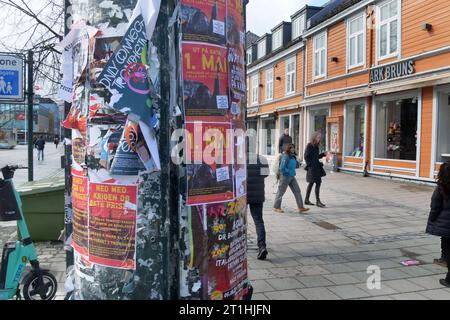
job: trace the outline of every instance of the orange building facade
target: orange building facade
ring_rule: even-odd
[[[270,155],[279,151],[268,153],[265,144],[271,139],[276,141],[284,127],[288,126],[297,146],[302,150],[313,132],[320,131],[326,138],[321,148],[336,155],[339,168],[344,171],[361,172],[365,170],[370,174],[433,182],[442,161],[450,161],[450,1],[395,0],[375,1],[342,0],[332,2],[306,20],[306,27],[296,45],[288,46],[284,51],[296,51],[285,56],[275,54],[272,58],[280,56],[279,60],[274,61],[274,102],[265,102],[264,92],[271,89],[265,89],[264,66],[270,58],[257,60],[248,66],[249,89],[249,105],[248,110],[249,128],[262,129],[274,126],[275,138],[258,136],[257,152]],[[286,63],[295,59],[296,63],[296,90],[291,99],[284,96],[287,78]],[[258,103],[253,97],[257,94],[255,83],[257,79],[259,91]],[[264,117],[272,120],[264,122]]]

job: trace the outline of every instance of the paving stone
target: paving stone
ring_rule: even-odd
[[[278,278],[274,279],[267,279],[266,282],[276,290],[284,290],[295,289],[304,288],[303,284],[298,281],[294,278]]]
[[[253,294],[252,299],[252,301],[255,301],[268,300],[268,299],[264,294],[260,293],[255,293],[257,294]]]
[[[424,277],[410,278],[409,280],[414,283],[426,289],[438,289],[442,288],[442,286],[439,282],[440,277],[441,278],[445,278],[443,276],[439,277],[431,276],[427,276],[429,277]]]
[[[342,299],[351,299],[362,298],[370,296],[368,293],[355,285],[343,285],[339,286],[329,287],[327,288]]]
[[[428,300],[430,299],[426,297],[420,293],[415,293],[404,293],[396,295],[392,295],[391,298],[393,298],[395,300]]]
[[[287,290],[285,291],[268,292],[264,294],[271,300],[305,300],[305,298],[295,290]]]
[[[318,275],[329,274],[329,271],[320,266],[301,266],[297,268],[301,273],[302,274],[307,276],[311,275]]]
[[[322,287],[334,285],[334,283],[324,277],[325,276],[298,276],[296,279],[301,282],[307,288]]]
[[[320,287],[317,288],[311,288],[299,289],[297,290],[305,299],[310,300],[338,300],[341,298],[326,288]]]
[[[268,284],[265,280],[254,280],[250,282],[253,287],[255,293],[260,293],[270,291],[274,291],[275,289]]]
[[[382,281],[382,285],[386,285],[392,288],[398,292],[406,293],[420,291],[426,289],[414,283],[408,279],[400,279],[398,280]]]
[[[357,279],[349,274],[341,273],[343,274],[335,274],[325,275],[324,277],[332,282],[337,285],[351,284],[360,283],[360,280]]]

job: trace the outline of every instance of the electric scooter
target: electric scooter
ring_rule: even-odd
[[[51,300],[55,297],[57,290],[57,282],[54,276],[48,271],[40,268],[36,250],[32,242],[23,213],[21,199],[12,181],[16,170],[26,168],[21,166],[7,166],[1,169],[3,179],[0,178],[0,221],[17,221],[18,228],[22,237],[21,241],[6,243],[3,249],[0,273],[0,300],[6,300],[11,299],[15,296],[17,300],[21,300],[20,284],[23,284],[23,295],[26,300]],[[31,264],[32,270],[21,279],[26,269],[27,262]]]

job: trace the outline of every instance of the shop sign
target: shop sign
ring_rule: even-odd
[[[379,82],[392,79],[404,77],[411,75],[415,73],[415,60],[408,60],[406,61],[400,62],[385,66],[377,68],[372,69],[370,73],[370,81],[371,83],[375,82]]]

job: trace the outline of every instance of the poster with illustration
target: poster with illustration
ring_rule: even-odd
[[[238,49],[244,56],[245,44],[245,28],[244,5],[244,0],[227,0],[227,16],[226,20],[227,28],[227,45],[234,48]]]
[[[76,252],[87,257],[88,253],[88,180],[84,173],[76,170],[72,170],[72,209],[73,215],[72,219],[73,223],[72,246]]]
[[[187,117],[209,116],[218,119],[224,120],[224,116],[227,116],[229,107],[228,92],[228,50],[224,47],[212,45],[196,43],[189,43],[185,42],[182,46],[183,62],[183,95],[185,111]]]
[[[190,122],[186,123],[187,140],[186,147],[187,185],[188,189],[187,204],[192,205],[229,201],[234,198],[233,185],[233,153],[231,123],[210,123],[209,122]]]
[[[89,260],[93,263],[105,266],[123,269],[135,270],[136,266],[136,225],[137,203],[137,185],[125,185],[98,183],[89,182]]]
[[[246,198],[242,197],[227,203],[209,205],[206,207],[208,231],[208,250],[209,254],[208,271],[208,292],[210,300],[239,300],[243,295],[247,293],[247,268],[246,203]]]
[[[181,0],[181,22],[183,38],[184,41],[196,41],[215,44],[224,45],[226,44],[226,0]]]

